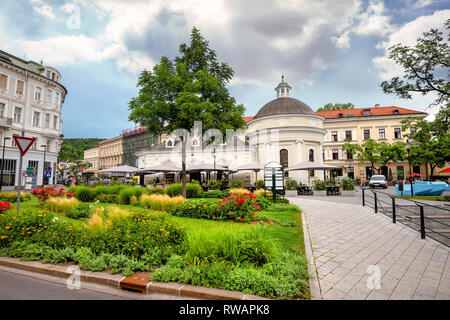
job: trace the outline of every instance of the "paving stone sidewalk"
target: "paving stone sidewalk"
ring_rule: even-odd
[[[291,202],[302,208],[306,225],[304,227],[310,242],[305,241],[305,246],[311,245],[314,267],[310,267],[310,274],[312,281],[311,291],[314,299],[349,299],[353,300],[376,299],[394,299],[398,300],[413,299],[441,299],[450,300],[450,249],[429,238],[422,240],[419,233],[399,223],[393,224],[391,220],[381,214],[375,214],[372,209],[355,204],[330,202],[323,200],[311,200],[303,198],[290,198]],[[369,289],[375,282],[378,269],[381,277],[380,288]],[[318,281],[318,286],[312,285]]]

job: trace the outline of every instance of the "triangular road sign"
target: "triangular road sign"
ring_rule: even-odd
[[[13,138],[21,153],[23,157],[23,155],[25,155],[35,141],[36,140],[35,138],[31,138],[18,136],[13,136]]]

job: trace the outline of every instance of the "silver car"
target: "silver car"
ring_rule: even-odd
[[[373,175],[370,180],[369,183],[369,187],[372,188],[380,187],[384,189],[388,188],[387,187],[387,183],[386,179],[384,175]]]

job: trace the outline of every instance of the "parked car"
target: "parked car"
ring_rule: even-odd
[[[370,180],[369,183],[369,187],[372,188],[380,187],[384,189],[388,188],[387,187],[387,183],[386,178],[384,175],[373,175]]]

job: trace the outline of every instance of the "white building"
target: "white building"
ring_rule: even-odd
[[[219,166],[226,166],[231,169],[246,164],[255,162],[265,164],[272,161],[278,162],[284,167],[292,166],[298,163],[310,161],[323,162],[322,149],[324,138],[326,131],[323,127],[324,118],[318,115],[305,103],[290,96],[291,87],[283,81],[275,88],[276,98],[263,106],[255,116],[246,125],[244,131],[237,132],[234,138],[221,136],[218,132],[211,134],[216,136],[216,141],[222,142],[214,147],[210,145],[206,147],[209,140],[206,133],[202,136],[195,133],[195,128],[188,140],[188,149],[186,153],[187,167],[214,163]],[[147,150],[136,153],[139,168],[147,168],[161,163],[168,159],[181,166],[181,150],[180,143],[174,136],[161,138],[162,143]],[[323,179],[323,171],[301,171],[285,172],[285,176],[303,183],[307,183],[309,179]],[[246,185],[253,184],[256,179],[263,179],[263,172],[259,171],[256,176],[253,171],[241,171],[232,175],[234,179],[243,179]],[[204,179],[198,173],[189,177],[197,180]]]
[[[24,157],[22,166],[24,170],[29,167],[35,168],[37,173],[36,186],[55,184],[55,173],[58,153],[62,142],[61,128],[62,126],[61,111],[67,92],[66,88],[61,84],[61,74],[54,68],[31,61],[26,61],[0,50],[0,136],[1,146],[5,148],[2,190],[9,190],[17,188],[18,180],[21,175],[18,171],[19,165],[19,151],[13,140],[14,135],[36,138],[36,141]],[[43,173],[51,166],[51,178],[46,178]],[[44,164],[44,152],[45,154],[45,167]]]

